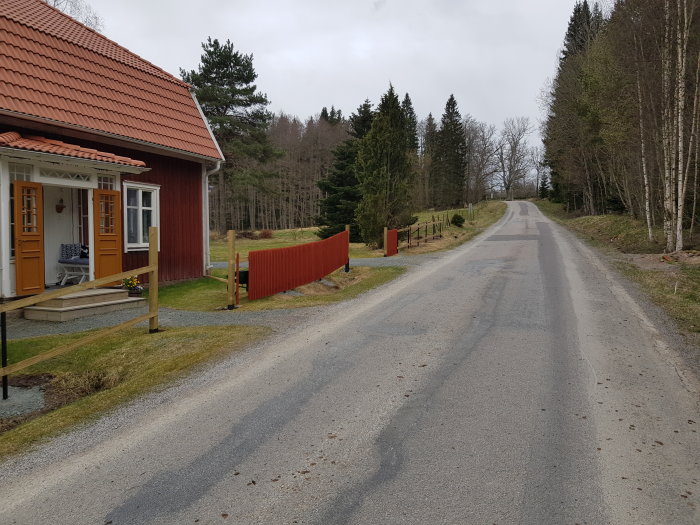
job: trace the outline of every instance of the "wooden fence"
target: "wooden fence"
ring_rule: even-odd
[[[158,332],[158,228],[152,226],[149,230],[149,262],[147,266],[123,272],[98,279],[9,302],[0,305],[0,325],[2,345],[2,359],[0,371],[2,377],[3,399],[8,399],[8,375],[25,369],[33,365],[61,355],[120,330],[147,320],[149,321],[149,333]],[[140,275],[149,273],[149,312],[133,319],[112,327],[101,330],[71,343],[53,349],[10,365],[7,364],[7,324],[6,315],[8,311],[16,310],[73,293],[108,285],[120,280],[136,275]]]
[[[248,274],[248,299],[253,300],[265,297],[303,285],[321,279],[349,262],[349,231],[347,230],[323,240],[290,247],[251,251],[248,256],[249,263]]]
[[[420,223],[401,229],[397,230],[397,232],[406,232],[407,247],[420,246],[421,240],[425,243],[429,238],[434,240],[434,239],[443,237],[443,230],[447,227],[443,221],[439,221],[435,222],[428,222]]]

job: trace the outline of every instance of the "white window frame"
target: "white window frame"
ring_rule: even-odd
[[[124,219],[123,238],[125,252],[136,251],[143,251],[148,249],[148,239],[141,238],[142,232],[142,192],[152,192],[152,226],[158,227],[158,248],[160,251],[160,185],[129,181],[123,181],[123,215]],[[128,190],[134,190],[138,191],[137,206],[138,211],[137,215],[138,219],[137,229],[136,230],[139,237],[138,242],[132,243],[128,242],[129,223],[128,225],[129,217],[128,210],[133,207],[127,206],[127,198]]]

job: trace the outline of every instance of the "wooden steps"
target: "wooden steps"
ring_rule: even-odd
[[[46,301],[33,306],[24,308],[24,319],[51,321],[67,321],[93,315],[102,314],[120,310],[138,307],[145,304],[145,299],[138,297],[129,297],[127,291],[123,289],[102,288],[82,291]]]

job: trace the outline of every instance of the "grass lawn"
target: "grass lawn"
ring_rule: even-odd
[[[0,458],[18,452],[34,443],[98,416],[124,402],[175,379],[200,364],[225,356],[270,333],[267,328],[246,326],[196,327],[169,328],[154,334],[148,334],[144,327],[126,329],[79,348],[66,354],[35,365],[11,376],[10,383],[19,385],[44,384],[47,408],[42,412],[0,420]],[[13,363],[75,340],[88,333],[33,338],[10,341],[8,346],[9,362]]]
[[[315,306],[337,302],[354,297],[368,290],[392,280],[405,271],[404,268],[392,267],[372,268],[358,267],[351,267],[351,272],[346,274],[341,268],[324,279],[334,286],[312,283],[300,287],[295,290],[305,295],[280,294],[250,302],[244,289],[240,290],[241,307],[247,310],[261,310]],[[161,306],[184,310],[213,311],[224,309],[228,301],[226,284],[209,278],[195,280],[159,287],[159,299]],[[213,275],[224,278],[227,270],[215,269]],[[232,316],[236,312],[227,312]]]
[[[466,220],[461,228],[452,226],[443,231],[443,237],[425,242],[421,240],[420,246],[413,246],[409,249],[405,242],[400,243],[399,250],[402,255],[419,254],[451,249],[468,241],[476,236],[489,226],[493,224],[503,216],[507,208],[506,203],[501,201],[484,201],[473,207],[474,216],[473,220]],[[420,222],[430,221],[433,213],[429,211],[419,216]],[[450,219],[454,213],[458,213],[467,218],[466,210],[449,210]]]
[[[498,201],[486,201],[473,206],[474,216],[472,221],[467,220],[462,228],[450,226],[448,230],[449,235],[444,236],[452,240],[448,242],[422,244],[420,249],[412,249],[402,254],[423,253],[451,248],[470,239],[502,216],[506,208],[505,203]],[[240,253],[241,259],[246,260],[249,251],[287,247],[320,240],[316,235],[317,227],[296,229],[284,230],[273,230],[271,239],[252,239],[240,238],[236,240],[236,251]],[[351,243],[349,249],[350,258],[383,257],[383,250],[370,248],[363,243]],[[222,262],[227,261],[227,243],[225,238],[212,238],[210,242],[211,261]],[[416,213],[419,222],[430,222],[434,217],[437,221],[444,213],[448,213],[450,219],[456,212],[467,218],[468,212],[465,208],[439,211],[429,210]]]

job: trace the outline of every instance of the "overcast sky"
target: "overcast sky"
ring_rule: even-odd
[[[230,39],[238,51],[253,54],[258,88],[269,96],[271,110],[305,118],[318,114],[323,106],[340,108],[347,117],[366,99],[376,104],[391,82],[401,97],[408,91],[420,120],[431,111],[438,120],[451,93],[455,95],[462,115],[471,114],[474,118],[500,127],[506,117],[528,116],[535,125],[542,119],[539,97],[544,84],[554,75],[559,50],[576,0],[178,0],[87,0],[104,21],[106,36],[179,78],[179,68],[196,69],[201,53],[201,44],[209,36],[223,41]]]

